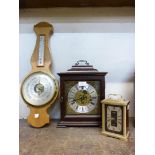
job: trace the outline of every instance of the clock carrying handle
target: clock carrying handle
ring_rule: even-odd
[[[86,66],[89,66],[89,63],[85,60],[79,60],[74,64],[77,66],[78,66],[82,63],[85,63]]]
[[[115,97],[120,97],[118,98],[123,99],[122,95],[118,94],[108,94],[108,98],[113,99],[112,96]]]

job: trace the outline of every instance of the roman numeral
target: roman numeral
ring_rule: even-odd
[[[82,111],[84,111],[83,107],[82,106]]]
[[[69,98],[74,98],[74,93],[70,92],[69,91],[70,95],[69,93]],[[71,95],[71,93],[72,93],[72,94]]]
[[[111,118],[107,118],[107,121],[111,121]]]
[[[93,92],[90,92],[91,95],[94,91],[91,91]]]
[[[93,105],[95,105],[95,103],[93,102],[90,103]]]
[[[92,99],[96,99],[97,97],[98,96],[93,96]]]
[[[117,123],[121,125],[121,122],[118,121]]]
[[[109,106],[107,107],[110,112],[110,107]]]
[[[76,102],[74,100],[70,102],[72,105]]]
[[[76,107],[76,111],[78,108],[78,104]]]
[[[90,86],[88,86],[87,89],[88,92],[90,87]]]
[[[70,93],[74,94],[74,92],[72,90]]]
[[[111,126],[109,121],[107,125],[109,129],[110,125]]]

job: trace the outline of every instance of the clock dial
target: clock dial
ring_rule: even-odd
[[[78,83],[71,87],[68,93],[68,104],[73,111],[77,113],[82,113],[82,114],[91,112],[92,111],[96,108],[98,101],[98,95],[96,89],[90,84],[85,81],[79,81]]]
[[[32,105],[36,106],[40,106],[45,104],[49,102],[54,96],[57,88],[57,85],[55,79],[51,76],[45,73],[41,72],[37,72],[33,73],[26,78],[22,86],[22,91],[23,97],[26,101],[27,102]]]
[[[112,131],[118,133],[122,133],[123,122],[122,111],[122,107],[117,106],[107,105],[106,108],[106,128],[107,130]]]

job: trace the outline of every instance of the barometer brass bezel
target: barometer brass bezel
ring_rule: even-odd
[[[56,99],[58,95],[59,89],[59,85],[57,80],[54,76],[53,74],[42,71],[35,71],[37,72],[32,72],[27,75],[24,79],[22,83],[20,91],[21,93],[21,95],[26,104],[31,106],[34,107],[43,107],[48,104],[52,104]],[[25,82],[28,78],[34,74],[36,74],[37,73],[41,74],[45,74],[50,77],[51,77],[54,82],[55,86],[55,90],[53,91],[55,91],[53,96],[50,100],[45,103],[41,105],[35,105],[31,103],[28,102],[24,97],[22,89]]]

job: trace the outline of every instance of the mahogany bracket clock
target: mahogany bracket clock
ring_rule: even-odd
[[[100,72],[87,62],[87,61],[83,60],[79,60],[73,67],[66,72],[58,73],[60,77],[60,96],[61,102],[60,100],[61,112],[61,119],[59,123],[58,122],[58,127],[77,126],[101,126],[101,102],[100,104],[101,99],[105,98],[105,76],[108,72]]]
[[[113,137],[124,140],[128,140],[127,139],[129,135],[129,101],[125,100],[121,97],[117,97],[119,96],[116,94],[110,94],[108,98],[101,101],[102,105],[102,134]]]
[[[30,110],[30,113],[27,119],[28,123],[33,126],[36,127],[41,127],[49,123],[50,120],[48,112],[49,107],[53,104],[57,97],[58,93],[58,83],[56,79],[52,73],[51,72],[51,57],[48,45],[50,35],[53,33],[53,29],[52,25],[46,22],[40,22],[34,26],[34,30],[37,36],[37,38],[35,48],[33,54],[31,58],[31,64],[32,68],[31,72],[27,75],[22,83],[21,88],[21,93],[22,97],[26,103]]]

